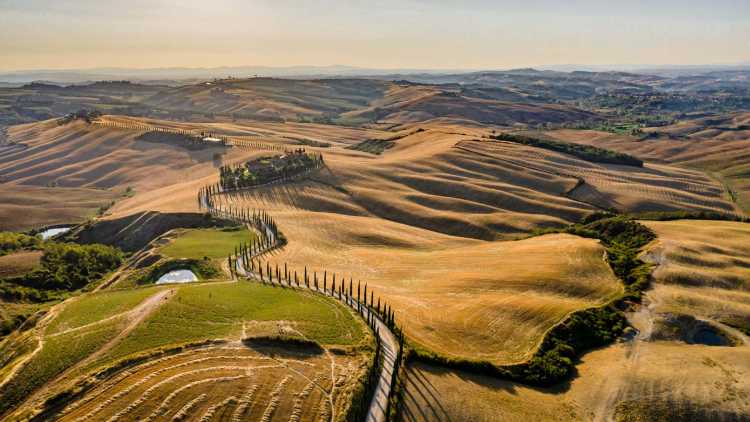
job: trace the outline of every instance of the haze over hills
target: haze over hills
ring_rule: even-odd
[[[40,81],[61,84],[77,84],[108,80],[130,80],[136,82],[198,80],[232,77],[239,78],[256,76],[305,79],[312,78],[339,77],[372,77],[380,79],[398,78],[399,75],[415,75],[415,77],[432,75],[456,78],[463,74],[515,72],[522,69],[457,69],[373,68],[339,65],[329,66],[235,66],[195,68],[179,67],[155,68],[124,68],[108,67],[85,69],[31,69],[0,72],[0,83],[21,84]],[[750,63],[745,64],[703,66],[697,65],[668,66],[630,65],[561,65],[533,66],[526,68],[565,73],[576,72],[605,73],[627,73],[657,75],[669,77],[697,75],[712,73],[750,71]]]
[[[0,231],[0,263],[0,418],[11,420],[148,419],[210,419],[351,420],[392,406],[394,420],[663,420],[745,420],[750,408],[746,395],[750,325],[745,245],[750,205],[750,81],[746,70],[726,69],[684,74],[517,69],[508,71],[409,73],[367,76],[204,78],[155,82],[112,80],[78,84],[33,82],[0,90]],[[49,241],[31,235],[69,229]]]

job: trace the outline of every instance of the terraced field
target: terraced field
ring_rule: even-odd
[[[218,352],[238,359],[224,364],[226,371],[220,368],[200,370],[200,365],[189,369],[199,375],[189,383],[206,377],[219,379],[206,392],[221,394],[222,381],[228,381],[231,394],[207,398],[224,400],[235,394],[237,404],[241,404],[251,384],[238,382],[250,380],[251,367],[237,369],[239,362],[255,361],[272,362],[265,372],[256,381],[266,380],[256,397],[265,397],[263,412],[274,413],[273,407],[278,405],[280,412],[296,413],[316,420],[318,413],[301,404],[295,412],[295,399],[321,371],[328,379],[327,388],[324,378],[317,378],[322,396],[313,395],[314,388],[306,391],[318,400],[326,396],[329,410],[317,409],[324,414],[332,415],[349,400],[336,398],[359,376],[362,355],[354,352],[350,355],[336,355],[320,347],[296,353],[293,346],[287,357],[283,343],[268,350],[260,346],[245,346],[241,339],[264,337],[289,337],[313,341],[326,347],[336,345],[341,351],[363,346],[370,340],[365,333],[365,325],[348,309],[327,298],[288,289],[275,288],[249,282],[216,283],[97,292],[72,299],[54,308],[49,317],[30,332],[14,334],[0,344],[3,350],[12,352],[3,383],[0,387],[0,402],[6,404],[26,402],[14,415],[21,418],[48,398],[66,390],[81,377],[135,356],[148,356],[160,350],[217,340],[228,342],[237,348]],[[271,406],[270,392],[265,390],[269,380],[276,382],[288,375],[291,390],[280,390],[275,395],[289,401]],[[143,367],[143,376],[152,373],[149,364]],[[195,384],[207,389],[211,381]],[[134,400],[144,391],[138,390],[130,398]],[[159,407],[158,403],[145,414],[144,418]],[[182,357],[190,358],[197,352],[190,351]],[[303,415],[300,410],[313,412],[313,416]],[[175,414],[186,402],[173,409]],[[123,388],[133,384],[127,379]],[[174,372],[176,382],[181,372]],[[164,389],[174,386],[165,382]],[[113,414],[120,411],[107,407]],[[10,410],[3,405],[0,412]],[[217,404],[208,400],[208,407]],[[173,368],[171,362],[164,367]]]
[[[336,420],[345,407],[351,383],[362,369],[360,358],[334,354],[321,349],[256,346],[234,343],[229,345],[200,348],[152,360],[118,373],[100,383],[82,399],[68,406],[60,419],[64,421],[105,420],[158,420],[162,421],[197,420],[229,421],[252,420],[268,421],[275,420],[307,421]]]

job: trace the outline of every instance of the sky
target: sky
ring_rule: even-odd
[[[522,1],[490,0],[347,0],[204,0],[139,0],[117,1],[95,0],[0,0],[0,70],[53,69],[82,69],[108,67],[146,68],[179,67],[338,65],[390,69],[501,69],[545,65],[693,65],[750,63],[750,0],[526,0]]]

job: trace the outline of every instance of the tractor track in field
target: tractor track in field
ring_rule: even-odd
[[[94,361],[113,347],[129,334],[141,323],[152,314],[167,300],[174,294],[174,289],[167,289],[156,293],[144,300],[132,310],[116,315],[109,319],[122,317],[125,316],[129,318],[125,327],[114,337],[108,341],[93,353],[69,367],[57,375],[31,394],[14,409],[21,409],[27,407],[26,404],[35,402],[42,398],[49,388],[56,385],[77,370]],[[41,349],[44,341],[42,336],[40,336],[40,345],[31,355],[28,360]],[[74,331],[82,327],[80,327],[65,331],[67,332]],[[88,325],[96,325],[97,323]],[[12,415],[12,409],[10,415]]]

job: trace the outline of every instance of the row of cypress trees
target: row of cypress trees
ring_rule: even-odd
[[[357,283],[356,290],[351,276],[347,282],[345,277],[338,278],[335,273],[331,273],[329,285],[328,271],[323,271],[322,277],[318,277],[318,271],[309,272],[306,266],[301,273],[290,269],[285,262],[282,267],[277,263],[272,266],[270,262],[259,259],[264,250],[257,247],[241,245],[235,254],[228,257],[229,267],[235,276],[241,271],[250,279],[254,274],[263,283],[285,287],[307,288],[338,299],[354,308],[368,324],[375,334],[377,346],[374,360],[364,380],[364,394],[355,397],[349,416],[354,421],[365,420],[373,394],[377,388],[383,363],[383,345],[376,318],[383,322],[394,334],[399,342],[389,383],[389,395],[387,403],[386,415],[390,415],[397,382],[403,360],[404,340],[403,330],[396,323],[395,312],[391,305],[377,297],[367,284]]]
[[[134,130],[152,132],[161,132],[178,134],[194,138],[198,141],[203,142],[203,138],[207,136],[220,139],[223,146],[232,146],[246,148],[280,151],[285,151],[285,147],[281,146],[228,137],[223,135],[216,135],[212,133],[208,133],[202,132],[199,134],[193,131],[178,129],[174,129],[149,125],[141,123],[131,122],[118,122],[110,121],[92,120],[91,123],[106,127],[130,130]]]
[[[239,246],[237,254],[228,257],[229,267],[235,276],[242,270],[249,279],[254,273],[264,283],[286,287],[304,287],[338,299],[351,306],[361,315],[375,333],[377,345],[375,359],[365,379],[365,394],[356,399],[352,406],[352,414],[356,416],[352,420],[364,420],[369,408],[369,402],[377,386],[382,365],[382,340],[375,318],[380,319],[394,334],[398,341],[393,370],[389,382],[390,387],[386,415],[390,415],[391,405],[403,359],[404,339],[403,331],[396,323],[395,311],[390,304],[374,296],[374,292],[370,288],[368,296],[368,286],[358,282],[355,289],[351,276],[348,281],[342,276],[337,284],[336,274],[332,272],[331,283],[328,283],[328,271],[323,271],[322,278],[318,278],[318,272],[312,272],[312,277],[306,266],[301,274],[294,270],[290,270],[286,262],[282,267],[278,264],[272,265],[267,261],[263,261],[252,252],[260,249],[245,246]],[[249,263],[249,268],[242,264]]]
[[[364,381],[363,394],[355,396],[347,419],[354,421],[361,421],[365,420],[383,368],[385,355],[382,337],[378,323],[378,319],[396,336],[398,343],[393,369],[389,383],[389,394],[385,416],[389,417],[395,389],[403,358],[404,338],[403,330],[397,325],[395,312],[392,306],[375,295],[373,290],[359,281],[356,286],[356,296],[352,277],[347,281],[345,277],[339,277],[334,273],[330,273],[330,285],[328,271],[324,270],[321,275],[316,271],[309,272],[306,265],[301,273],[296,270],[291,270],[285,262],[282,266],[261,260],[261,256],[266,252],[280,245],[284,239],[271,215],[263,211],[229,207],[225,208],[217,207],[212,196],[223,191],[220,184],[203,187],[199,190],[198,197],[199,206],[206,209],[213,215],[253,226],[261,233],[257,240],[238,245],[233,253],[227,257],[228,265],[233,277],[244,276],[248,278],[256,276],[263,283],[285,287],[307,288],[335,298],[354,308],[368,324],[375,334],[376,340],[376,349],[373,360]],[[319,159],[322,165],[322,154]]]
[[[278,145],[274,145],[265,143],[233,138],[231,140],[231,144],[236,147],[244,148],[261,149],[276,151],[286,152],[286,148],[282,146]]]

